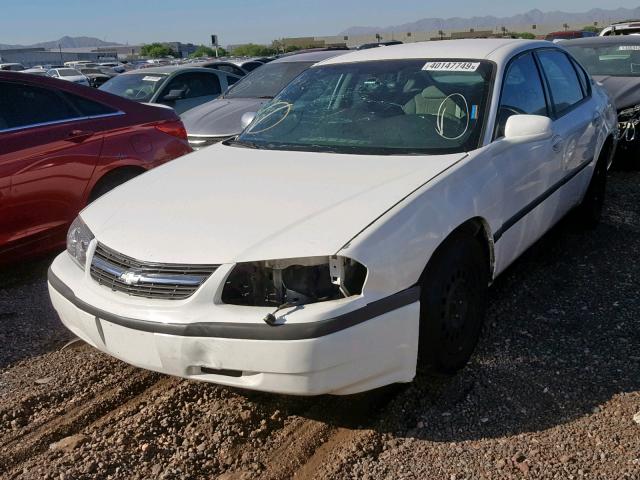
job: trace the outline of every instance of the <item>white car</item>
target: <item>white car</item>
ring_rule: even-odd
[[[546,41],[502,40],[432,41],[359,51],[325,60],[302,73],[265,107],[238,138],[189,155],[132,180],[88,206],[70,227],[67,251],[56,258],[49,271],[49,288],[53,305],[68,328],[91,345],[136,366],[183,377],[258,390],[296,394],[350,394],[414,379],[418,357],[446,373],[461,369],[472,354],[482,326],[489,283],[572,208],[587,226],[596,223],[601,210],[609,162],[616,146],[616,115],[609,97],[564,50]]]
[[[84,85],[89,86],[89,81],[87,77],[77,70],[73,68],[58,68],[56,69],[51,69],[47,71],[47,75],[51,77]]]

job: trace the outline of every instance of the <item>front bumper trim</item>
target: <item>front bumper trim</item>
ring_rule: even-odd
[[[335,317],[315,322],[295,324],[281,324],[274,326],[263,324],[251,324],[224,322],[202,322],[186,324],[170,323],[162,323],[124,317],[94,307],[76,297],[73,291],[56,276],[50,268],[48,272],[48,280],[52,288],[79,309],[102,320],[131,329],[145,332],[188,337],[209,337],[233,339],[266,340],[298,340],[318,338],[349,328],[392,311],[419,301],[420,289],[417,285],[368,304],[361,308]]]

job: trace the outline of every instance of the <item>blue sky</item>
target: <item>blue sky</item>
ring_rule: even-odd
[[[94,0],[0,0],[0,44],[26,44],[57,39],[64,35],[76,36],[85,35],[118,42],[132,44],[159,41],[175,41],[207,43],[210,33],[218,33],[222,45],[252,41],[265,43],[284,36],[333,35],[350,26],[383,26],[404,23],[427,17],[466,17],[487,15],[508,16],[535,8],[545,11],[556,10],[579,12],[593,8],[640,7],[640,1],[615,0],[612,4],[598,0],[545,0],[525,1],[503,0],[448,0],[225,0],[108,0],[99,2]]]

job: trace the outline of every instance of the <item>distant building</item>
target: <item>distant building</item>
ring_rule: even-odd
[[[49,50],[42,48],[21,48],[0,50],[0,62],[5,63],[21,63],[27,68],[39,65],[56,65],[71,61],[82,60],[97,62],[114,60],[118,58],[118,53],[114,51],[114,47],[104,47],[104,50],[98,51],[93,49],[83,48]]]

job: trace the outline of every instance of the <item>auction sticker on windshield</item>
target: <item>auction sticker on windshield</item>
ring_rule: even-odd
[[[459,72],[474,72],[480,67],[480,62],[427,62],[422,69],[428,71],[436,71]]]
[[[162,79],[163,77],[150,76],[146,76],[141,80],[146,81],[156,82]]]

